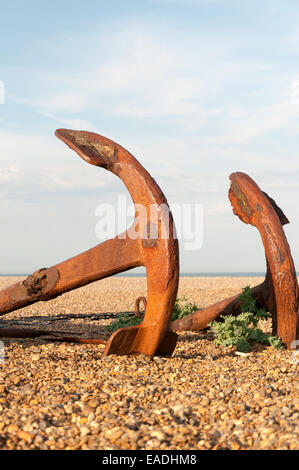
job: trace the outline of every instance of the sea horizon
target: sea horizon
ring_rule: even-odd
[[[181,272],[179,277],[264,277],[266,273],[264,272],[212,272],[208,273],[204,272]],[[120,273],[113,276],[124,277],[146,277],[146,273]],[[4,273],[0,275],[0,277],[22,277],[31,275],[33,273],[16,273],[8,274]],[[296,273],[298,277],[299,273]]]

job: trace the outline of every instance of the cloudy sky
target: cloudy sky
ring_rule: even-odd
[[[291,222],[285,228],[297,270],[299,265],[299,5],[297,0],[91,0],[26,0],[1,0],[0,17],[0,127],[0,210],[1,217],[0,273],[28,273],[39,268],[53,265],[99,243],[94,230],[97,222],[96,209],[102,202],[116,205],[119,197],[127,194],[121,181],[104,170],[89,166],[54,136],[55,129],[61,127],[94,131],[113,139],[131,151],[158,182],[170,204],[201,204],[203,209],[203,246],[189,251],[181,239],[181,272],[264,272],[265,266],[264,253],[257,229],[244,224],[233,215],[227,195],[230,172],[241,171],[247,173],[280,205]]]

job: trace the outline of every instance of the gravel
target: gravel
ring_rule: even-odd
[[[277,350],[257,344],[250,353],[239,355],[232,349],[215,347],[211,331],[195,333],[180,332],[177,346],[171,358],[123,357],[114,356],[102,357],[103,346],[62,343],[52,343],[45,339],[4,339],[5,361],[0,367],[0,449],[134,449],[160,450],[173,449],[284,449],[298,450],[299,434],[299,403],[298,366],[288,350]],[[3,326],[13,319],[30,323],[31,318],[39,316],[37,327],[81,333],[94,336],[103,335],[105,325],[112,321],[103,314],[133,311],[135,298],[146,294],[146,279],[116,277],[97,282],[47,302],[36,304],[2,317],[0,321]],[[179,296],[185,295],[201,308],[234,294],[247,285],[254,285],[260,282],[259,278],[198,278],[181,278]],[[55,316],[67,315],[100,314],[99,319],[79,317],[55,320]],[[21,278],[1,277],[0,289]],[[264,328],[269,330],[271,325],[266,322]]]

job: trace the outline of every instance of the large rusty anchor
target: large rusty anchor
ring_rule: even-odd
[[[165,197],[157,184],[150,175],[130,153],[118,144],[107,138],[91,132],[58,129],[55,134],[89,164],[108,169],[122,180],[130,193],[136,209],[134,224],[125,232],[51,268],[39,270],[25,280],[0,291],[0,315],[19,309],[39,301],[47,301],[71,290],[87,284],[139,266],[146,266],[148,299],[143,322],[136,326],[119,329],[111,335],[106,344],[104,355],[114,354],[123,355],[127,354],[170,355],[175,347],[177,337],[176,333],[167,330],[170,321],[177,292],[179,276],[179,257],[178,242],[174,235],[174,223]],[[38,330],[12,329],[0,328],[0,337],[9,336],[38,336],[51,333]],[[57,334],[52,340],[100,344],[106,342],[99,338],[62,337]],[[158,216],[153,218],[153,211]]]
[[[246,174],[238,172],[230,176],[231,183],[229,193],[229,198],[234,212],[244,223],[253,225],[259,230],[265,251],[267,270],[265,280],[259,285],[252,288],[252,293],[259,305],[265,307],[271,314],[273,321],[273,334],[279,336],[289,349],[299,335],[299,317],[298,313],[299,303],[299,294],[296,273],[288,242],[282,226],[290,222],[272,198],[262,191],[254,181]],[[181,319],[171,322],[169,328],[174,331],[198,331],[207,327],[209,323],[221,315],[236,314],[240,312],[241,303],[238,294],[234,296],[216,303],[206,308],[197,311]]]

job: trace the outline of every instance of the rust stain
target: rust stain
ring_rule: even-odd
[[[152,248],[157,246],[158,242],[158,229],[157,225],[153,224],[151,222],[147,224],[143,233],[142,243],[144,248]]]
[[[231,185],[231,189],[234,195],[238,200],[238,203],[241,210],[244,213],[250,218],[252,214],[252,210],[245,195],[241,190],[238,184],[234,181],[232,181]]]
[[[26,299],[34,300],[41,297],[54,288],[59,278],[59,273],[57,269],[53,268],[48,269],[44,268],[37,271],[28,277],[21,283],[17,284],[15,288],[11,291],[10,298],[15,301],[26,301]]]
[[[285,257],[283,253],[279,248],[276,254],[276,259],[279,265],[280,267],[281,265],[285,259]]]

